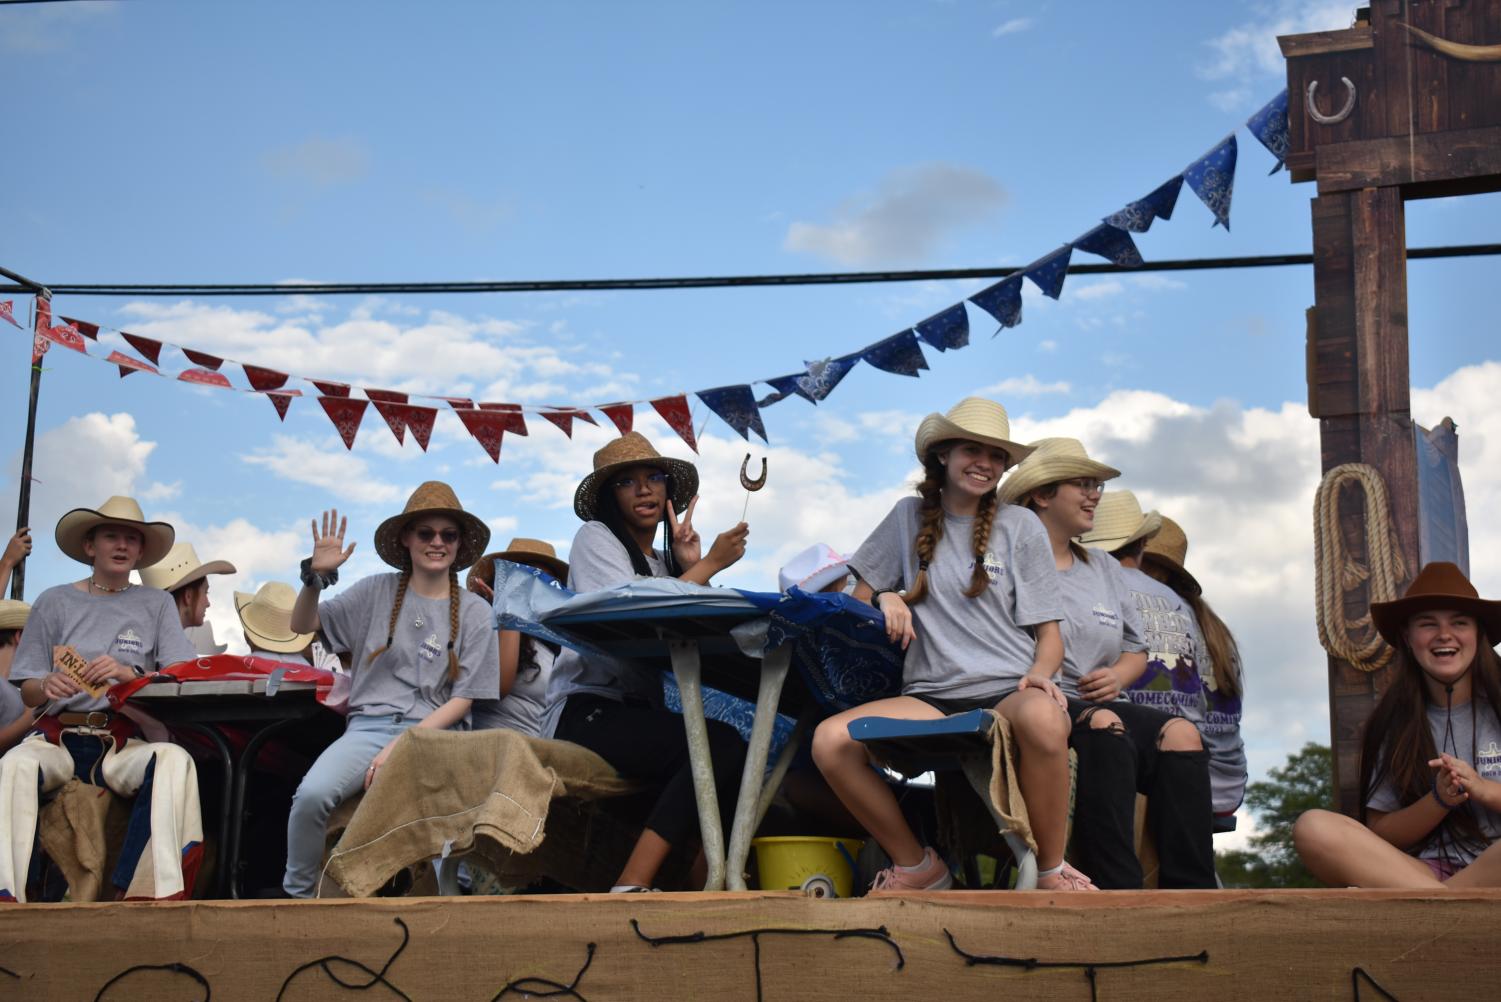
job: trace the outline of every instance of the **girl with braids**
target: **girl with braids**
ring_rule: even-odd
[[[698,815],[686,737],[681,718],[664,709],[660,671],[618,659],[563,650],[554,664],[542,734],[582,745],[599,754],[624,777],[645,782],[660,790],[641,835],[612,888],[616,892],[648,891],[672,848],[699,838]],[[697,469],[689,462],[661,456],[643,435],[631,431],[594,453],[592,472],[579,483],[573,509],[583,522],[569,550],[568,586],[577,593],[604,590],[641,577],[674,577],[702,585],[744,556],[748,529],[744,521],[718,536],[706,555],[692,523],[698,483]],[[707,732],[723,830],[729,832],[747,750],[737,731],[729,725],[710,719]],[[660,530],[662,546],[653,547]]]
[[[395,740],[410,727],[466,729],[473,701],[499,691],[499,654],[491,609],[478,595],[460,589],[457,573],[482,555],[491,533],[482,521],[463,510],[450,486],[427,481],[412,494],[403,512],[384,521],[375,532],[375,552],[399,572],[367,576],[339,595],[320,602],[320,591],[337,582],[337,571],[356,546],[343,547],[347,520],[328,510],[313,526],[313,556],[303,563],[302,587],[292,612],[291,629],[297,634],[322,630],[332,649],[352,655],[347,731],[318,757],[295,793],[288,824],[288,861],[282,889],[291,897],[316,896],[328,816],[336,806],[374,783]]]
[[[1469,889],[1501,886],[1501,669],[1491,643],[1501,635],[1501,602],[1482,599],[1460,569],[1452,563],[1437,562],[1426,565],[1399,600],[1371,604],[1374,627],[1397,651],[1386,690],[1365,725],[1360,762],[1360,821],[1322,809],[1304,813],[1294,826],[1294,841],[1305,865],[1315,877],[1332,886]]]
[[[1198,731],[1188,720],[1128,701],[1121,694],[1147,670],[1147,650],[1142,623],[1119,564],[1105,550],[1084,548],[1074,538],[1091,531],[1106,481],[1120,475],[1118,470],[1091,459],[1076,439],[1051,437],[1032,444],[1032,452],[1000,489],[1002,500],[1034,510],[1046,530],[1061,595],[1064,654],[1061,682],[1073,722],[1070,744],[1078,754],[1073,843],[1080,862],[1105,889],[1141,888],[1144,877],[1134,846],[1134,812],[1137,792],[1149,797],[1148,823],[1161,857],[1157,884],[1164,888],[1216,887],[1207,756]]]
[[[918,427],[915,445],[924,472],[917,496],[902,499],[848,561],[859,580],[855,595],[876,605],[884,615],[889,637],[906,649],[902,694],[841,712],[820,723],[813,737],[813,758],[838,797],[891,858],[893,865],[876,876],[871,891],[937,890],[952,886],[950,870],[931,847],[922,846],[863,746],[849,736],[848,723],[865,716],[932,720],[978,708],[994,708],[1008,720],[1017,747],[1019,779],[1037,845],[1040,889],[1091,890],[1094,884],[1063,860],[1069,784],[1068,749],[1069,722],[1062,693],[1052,680],[1062,662],[1059,591],[1045,532],[1033,513],[997,502],[997,486],[1006,467],[1031,451],[1011,441],[1006,410],[994,401],[970,397],[943,414],[930,414]]]

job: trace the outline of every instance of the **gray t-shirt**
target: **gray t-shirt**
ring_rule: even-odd
[[[944,514],[944,531],[927,570],[928,594],[912,610],[915,637],[906,653],[903,671],[903,692],[958,698],[1000,697],[1012,691],[1034,661],[1036,642],[1029,628],[1062,618],[1058,584],[1047,533],[1033,512],[1014,505],[1000,505],[995,515],[983,564],[991,585],[974,599],[966,597],[975,561],[972,542],[973,517]],[[902,498],[849,560],[850,568],[875,590],[905,589],[917,576],[916,540],[919,524],[920,498]]]
[[[1469,762],[1483,779],[1501,783],[1501,722],[1496,711],[1483,701],[1454,707],[1451,714],[1445,707],[1433,705],[1427,707],[1428,723],[1436,748]],[[1432,838],[1418,853],[1419,858],[1448,858],[1466,866],[1476,858],[1476,853],[1454,843],[1454,839]],[[1405,806],[1394,783],[1387,777],[1372,793],[1367,802],[1369,809],[1389,813]],[[1469,810],[1475,816],[1483,835],[1492,843],[1501,838],[1501,814],[1488,810],[1471,800],[1456,810]],[[1445,731],[1452,720],[1452,738],[1446,739]]]
[[[22,716],[27,710],[17,685],[7,680],[0,680],[0,728],[8,726]]]
[[[336,596],[318,603],[321,628],[333,651],[347,651],[352,655],[349,715],[401,715],[418,721],[452,698],[481,699],[499,691],[498,636],[488,604],[471,592],[460,590],[459,634],[453,641],[460,669],[457,681],[448,679],[449,598],[428,599],[407,588],[390,647],[369,664],[369,653],[385,645],[399,574],[390,573],[368,576]]]
[[[107,653],[123,665],[149,671],[198,657],[183,630],[174,600],[166,591],[136,585],[116,594],[91,595],[67,583],[43,591],[34,604],[12,665],[11,679],[18,683],[24,679],[44,677],[53,670],[53,646],[69,644],[88,660]],[[50,713],[109,709],[107,699],[81,693],[52,705]]]
[[[1067,695],[1078,698],[1077,680],[1097,669],[1113,665],[1123,653],[1147,651],[1141,622],[1118,562],[1103,549],[1089,548],[1087,562],[1076,555],[1071,567],[1057,573],[1064,614],[1062,630],[1065,651],[1060,686]]]
[[[546,695],[556,657],[552,647],[539,640],[523,636],[521,640],[523,647],[530,644],[535,662],[533,666],[518,665],[518,670],[510,692],[502,698],[476,701],[473,707],[473,729],[503,728],[534,736],[541,736],[541,723],[546,701]],[[524,649],[521,661],[526,661]]]
[[[652,705],[661,705],[662,687],[660,672],[622,659],[592,655],[586,656],[565,648],[554,662],[550,684],[546,691],[546,708],[540,725],[542,736],[553,736],[565,700],[573,693],[589,693],[620,701],[626,698],[643,699]],[[599,591],[627,583],[637,577],[625,546],[603,522],[589,520],[576,533],[569,552],[568,588],[575,593]],[[645,557],[652,577],[667,577],[667,568],[660,552],[654,550]]]

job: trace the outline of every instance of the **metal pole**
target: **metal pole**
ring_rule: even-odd
[[[38,358],[31,366],[27,425],[26,429],[20,478],[16,527],[17,531],[29,524],[29,518],[36,418],[42,369]],[[0,267],[0,274],[33,290],[37,298],[51,302],[52,294],[46,287]],[[11,599],[22,600],[24,593],[25,559],[13,569],[11,581]]]

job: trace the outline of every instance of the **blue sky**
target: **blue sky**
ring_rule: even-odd
[[[612,277],[1019,265],[1037,258],[1179,171],[1284,87],[1275,34],[1347,25],[1355,3],[894,2],[185,4],[141,1],[0,7],[0,88],[19,99],[0,207],[0,264],[45,282],[411,281]],[[1021,435],[1072,434],[1127,472],[1122,483],[1188,527],[1192,566],[1247,649],[1252,770],[1260,775],[1308,739],[1328,740],[1323,662],[1312,632],[1311,494],[1317,475],[1317,428],[1304,411],[1303,310],[1313,302],[1310,268],[1071,278],[1058,304],[1028,294],[1024,324],[955,354],[927,353],[932,370],[916,381],[860,367],[818,409],[794,398],[766,410],[772,483],[751,502],[752,552],[724,583],[769,588],[784,557],[817,539],[852,549],[905,487],[916,420],[978,390],[1003,400]],[[59,299],[56,311],[266,366],[369,386],[527,403],[588,404],[757,380],[871,343],[963,298],[982,283],[938,282],[903,285],[391,298]],[[292,577],[310,516],[331,503],[349,510],[362,539],[424,478],[446,478],[504,541],[519,533],[567,543],[576,526],[567,502],[605,433],[584,428],[570,441],[539,419],[492,464],[451,415],[440,415],[430,452],[398,447],[372,410],[348,453],[317,406],[298,400],[283,425],[263,399],[153,380],[54,350],[43,386],[29,595],[74,573],[49,542],[57,514],[125,490],[177,523],[202,556],[235,559],[242,573],[214,587],[217,632],[233,635],[229,590]],[[1483,407],[1501,387],[1494,304],[1495,259],[1412,263],[1409,280],[1415,413],[1430,424],[1448,412],[1460,422],[1472,514],[1500,491],[1501,429]],[[1138,240],[1148,259],[1308,251],[1311,188],[1268,173],[1271,157],[1243,130],[1230,234],[1185,188],[1174,217]],[[1496,240],[1501,198],[1410,203],[1409,246]],[[739,517],[741,440],[700,408],[706,534]],[[2,340],[12,389],[0,403],[17,452],[24,424],[27,342]],[[636,420],[666,451],[687,452],[648,410]]]

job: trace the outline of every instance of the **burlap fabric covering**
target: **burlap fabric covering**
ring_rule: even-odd
[[[996,724],[990,732],[988,804],[979,797],[963,773],[956,770],[937,774],[936,807],[939,826],[937,836],[941,848],[953,858],[968,859],[978,852],[1004,859],[1011,853],[1001,834],[1001,822],[1025,841],[1035,853],[1036,845],[1017,775],[1015,746],[1006,720],[990,710]]]
[[[636,789],[595,753],[571,743],[529,737],[505,730],[454,732],[413,728],[399,738],[376,781],[358,804],[330,855],[325,875],[354,897],[367,897],[406,866],[446,854],[468,856],[510,886],[521,886],[545,873],[575,887],[598,883],[598,876],[578,871],[602,855],[594,844],[610,825],[599,826],[589,806],[596,800],[624,795]],[[635,837],[622,831],[608,841]]]
[[[68,899],[74,902],[113,900],[115,889],[106,882],[115,865],[128,823],[131,802],[102,787],[94,786],[75,778],[69,780],[40,812],[38,818],[38,836],[42,849],[63,873],[68,885]]]

